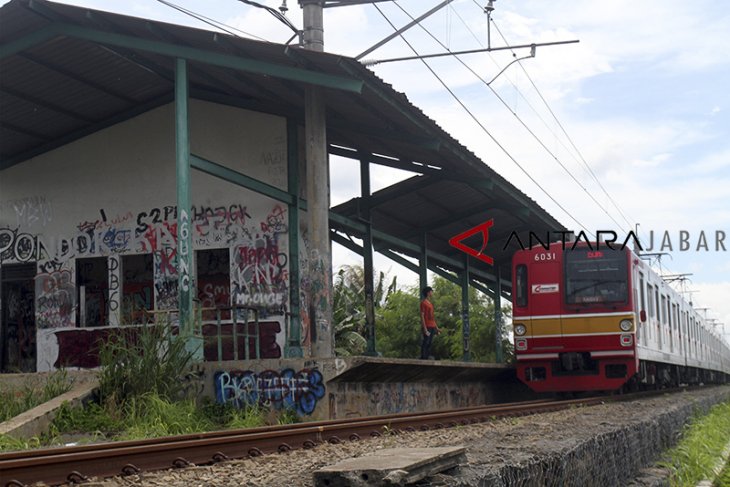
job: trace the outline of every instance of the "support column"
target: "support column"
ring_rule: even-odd
[[[427,274],[428,270],[427,243],[427,235],[425,232],[421,237],[421,243],[420,248],[421,254],[419,260],[419,294],[428,284],[428,278]]]
[[[287,163],[288,191],[294,198],[294,202],[288,206],[289,254],[289,299],[290,305],[285,356],[290,358],[303,356],[301,344],[300,299],[299,230],[299,195],[300,191],[299,178],[299,160],[298,127],[296,121],[292,119],[287,119]]]
[[[326,141],[326,107],[323,90],[309,84],[305,89],[305,124],[307,179],[307,203],[309,247],[309,274],[311,285],[309,292],[313,305],[312,327],[316,327],[315,339],[312,344],[312,353],[315,358],[325,358],[334,356],[334,333],[332,325],[332,280],[331,253],[329,229],[329,170]],[[300,0],[304,16],[304,47],[309,50],[323,51],[323,0]]]
[[[366,230],[363,239],[364,286],[365,298],[365,317],[367,336],[367,344],[366,355],[371,356],[377,356],[375,330],[374,276],[373,261],[373,247],[372,228],[370,206],[370,196],[371,192],[370,183],[370,166],[368,160],[363,156],[360,161],[361,198],[364,204],[361,209],[361,217],[365,222]]]
[[[495,333],[495,359],[496,363],[503,363],[502,337],[502,323],[501,300],[501,295],[502,291],[501,284],[501,273],[498,261],[494,262],[495,275],[496,281],[494,288],[494,311]]]
[[[470,361],[470,323],[469,300],[469,258],[466,254],[464,259],[465,269],[461,273],[462,309],[462,322],[463,344],[463,361]]]
[[[190,160],[188,114],[188,77],[186,60],[178,58],[175,65],[175,123],[176,145],[176,172],[178,217],[177,224],[177,259],[179,324],[181,334],[186,337],[186,348],[189,352],[193,352],[196,360],[202,360],[202,348],[198,342],[193,336],[194,332],[193,300],[191,271],[192,253],[192,240],[190,218],[191,199],[190,194]]]

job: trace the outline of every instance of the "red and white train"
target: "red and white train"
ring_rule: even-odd
[[[698,311],[651,269],[650,265],[628,248],[612,250],[604,243],[599,246],[582,242],[573,249],[571,244],[553,243],[547,249],[542,246],[516,252],[513,258],[513,327],[517,374],[520,380],[537,392],[567,392],[645,388],[684,383],[725,382],[730,376],[730,348]]]

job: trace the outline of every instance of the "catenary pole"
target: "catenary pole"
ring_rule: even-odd
[[[308,84],[305,89],[305,136],[307,215],[309,249],[309,272],[310,287],[309,291],[312,307],[311,325],[314,329],[312,344],[312,355],[317,358],[325,358],[334,356],[334,335],[332,323],[332,286],[331,247],[329,231],[329,169],[326,140],[326,107],[322,89]],[[299,0],[303,10],[303,45],[305,49],[322,52],[324,48],[323,29],[323,14],[324,0]]]

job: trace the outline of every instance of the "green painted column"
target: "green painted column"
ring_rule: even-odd
[[[366,230],[363,239],[364,288],[365,296],[365,316],[367,336],[367,344],[366,355],[371,356],[377,356],[375,331],[374,288],[373,249],[373,244],[370,202],[371,189],[370,184],[370,165],[364,154],[360,160],[361,197],[364,203],[361,208],[361,217],[365,222]]]
[[[287,119],[287,158],[288,192],[294,197],[292,202],[288,206],[289,254],[289,296],[290,304],[289,327],[287,331],[287,339],[285,349],[285,356],[292,358],[304,356],[301,345],[300,302],[300,285],[299,240],[299,194],[300,190],[299,167],[299,146],[298,127],[295,120]]]
[[[178,296],[179,322],[181,334],[186,337],[186,348],[195,354],[195,359],[202,360],[202,348],[194,333],[192,266],[192,237],[190,215],[191,204],[189,131],[188,124],[188,81],[186,60],[178,58],[175,64],[175,129],[176,151],[176,176],[178,219],[177,224],[177,250]]]
[[[494,311],[495,333],[495,359],[496,363],[503,363],[502,336],[502,323],[501,300],[502,289],[501,286],[501,273],[498,261],[494,262],[495,275],[496,281],[494,288]]]
[[[469,259],[468,255],[465,255],[464,263],[465,267],[461,274],[462,313],[463,352],[463,361],[470,361],[470,321],[469,298]]]
[[[428,286],[428,269],[427,246],[427,234],[423,233],[421,237],[420,253],[419,262],[419,294],[424,287]]]

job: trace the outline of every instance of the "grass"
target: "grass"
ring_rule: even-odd
[[[40,437],[24,441],[0,435],[0,450],[16,450],[44,446],[63,445],[69,441],[84,442],[111,440],[129,440],[198,433],[215,430],[251,428],[268,424],[287,424],[299,421],[296,412],[291,410],[269,411],[257,406],[239,409],[230,404],[222,405],[210,401],[198,403],[195,398],[186,396],[185,377],[190,368],[193,354],[185,348],[185,340],[172,326],[153,326],[121,328],[99,347],[101,366],[98,400],[79,407],[72,407],[67,404],[62,405],[48,431]]]
[[[726,487],[730,486],[730,461],[727,462],[723,470],[719,476],[714,482],[713,487]]]
[[[670,470],[670,485],[674,487],[694,486],[701,480],[714,478],[712,470],[719,458],[730,437],[730,401],[713,407],[706,416],[696,418],[686,426],[683,436],[678,445],[667,452],[668,460],[659,464]],[[726,468],[724,474],[726,481],[730,474]],[[730,482],[723,483],[719,485],[730,485]]]
[[[18,389],[10,388],[6,390],[0,391],[0,422],[3,422],[37,406],[44,403],[53,398],[70,390],[71,386],[71,382],[65,370],[59,370],[49,376],[41,389],[34,387],[28,386]]]

